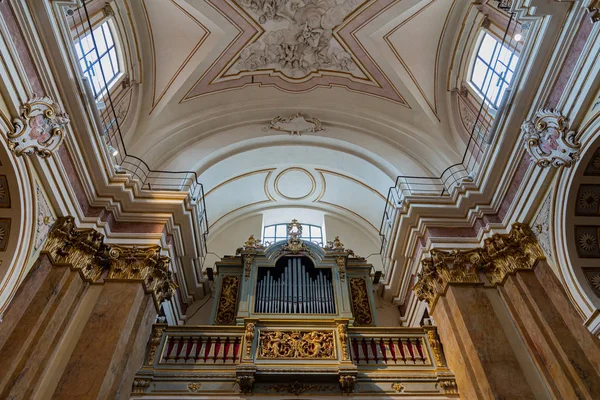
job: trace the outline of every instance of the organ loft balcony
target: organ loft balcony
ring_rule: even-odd
[[[215,266],[215,299],[209,325],[169,326],[155,323],[147,348],[146,358],[133,383],[132,398],[154,398],[158,395],[208,398],[225,395],[262,397],[289,396],[351,395],[365,398],[380,397],[458,398],[458,393],[454,375],[448,368],[436,327],[429,321],[419,328],[377,326],[376,309],[374,305],[372,265],[349,249],[337,238],[323,247],[302,239],[302,225],[294,219],[288,226],[288,239],[265,246],[251,236],[235,255],[222,258]]]

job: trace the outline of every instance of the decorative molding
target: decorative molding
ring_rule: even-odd
[[[336,263],[341,282],[345,282],[346,264],[347,257],[343,256],[337,256],[336,259]]]
[[[21,115],[13,120],[14,130],[8,132],[8,145],[12,152],[18,156],[35,154],[44,158],[48,157],[58,149],[64,139],[64,128],[70,121],[68,115],[64,113],[58,104],[48,97],[34,97],[21,106]]]
[[[244,273],[245,281],[246,279],[247,281],[251,274],[253,262],[254,262],[255,256],[254,254],[246,254],[243,256],[244,268]]]
[[[551,243],[551,234],[550,230],[551,218],[551,207],[553,195],[553,191],[550,191],[541,206],[532,224],[532,231],[536,238],[546,257],[553,261],[553,253]]]
[[[334,334],[333,331],[281,331],[277,330],[269,331],[264,331],[260,330],[258,358],[269,359],[336,359]]]
[[[187,387],[188,387],[189,391],[193,392],[194,393],[198,392],[202,387],[202,384],[197,382],[192,382],[194,383],[189,383]]]
[[[600,268],[595,268],[583,267],[582,270],[590,286],[597,297],[600,298]]]
[[[590,18],[593,24],[600,21],[600,0],[590,0],[587,9]]]
[[[240,282],[240,278],[236,276],[225,276],[222,280],[221,287],[217,309],[215,317],[215,323],[222,325],[229,325],[234,323],[236,314],[237,304]]]
[[[437,327],[432,325],[424,325],[423,328],[426,331],[429,343],[431,347],[436,363],[438,367],[445,365],[444,360],[444,355],[442,345],[437,331]]]
[[[34,244],[34,250],[38,250],[42,245],[46,239],[56,219],[54,216],[53,211],[40,185],[36,180],[36,189],[37,211],[37,225]]]
[[[451,379],[443,379],[445,380],[440,380],[438,383],[439,387],[443,390],[445,394],[458,394],[458,388],[455,380]]]
[[[545,259],[542,250],[530,228],[526,224],[514,223],[509,234],[504,235],[496,234],[489,238],[485,239],[483,248],[464,250],[443,251],[435,249],[431,250],[431,257],[422,260],[422,270],[418,273],[416,282],[413,289],[419,300],[426,300],[432,309],[439,296],[444,294],[449,284],[454,283],[466,283],[483,284],[479,276],[480,271],[484,273],[490,283],[496,285],[503,284],[507,277],[519,270],[533,269],[538,260]]]
[[[392,389],[399,393],[403,393],[406,388],[404,384],[400,383],[393,383],[392,385]]]
[[[524,133],[525,147],[532,156],[537,165],[544,168],[549,166],[558,167],[571,167],[579,158],[581,145],[576,136],[576,132],[569,129],[568,120],[557,111],[548,109],[543,109],[538,112],[533,120],[524,122],[522,126],[522,132]]]
[[[155,358],[156,353],[160,344],[163,334],[165,330],[166,326],[154,325],[152,331],[150,338],[148,342],[147,351],[146,365],[150,366],[154,364]]]
[[[354,392],[354,388],[357,380],[356,375],[352,374],[340,374],[339,378],[339,382],[341,390],[343,394],[351,394]]]
[[[335,386],[331,385],[315,384],[311,384],[301,383],[297,381],[291,383],[272,384],[264,386],[265,390],[280,393],[284,392],[294,394],[296,397],[306,392],[328,392],[330,393],[336,390]]]
[[[349,281],[351,302],[352,304],[352,309],[355,321],[354,320],[355,325],[366,326],[372,325],[374,321],[371,304],[370,303],[366,280],[363,278],[352,277]]]
[[[237,374],[236,377],[236,381],[239,387],[240,392],[243,394],[248,394],[252,393],[253,388],[255,380],[254,374],[248,374],[250,373],[246,374]]]
[[[341,355],[342,361],[346,361],[350,359],[349,357],[348,348],[348,343],[347,324],[345,323],[341,323],[337,325],[338,336],[340,341],[341,351]]]
[[[251,359],[252,351],[252,347],[255,335],[255,324],[250,322],[246,324],[244,337],[245,343],[245,347],[246,351],[245,354],[245,358],[249,360]]]
[[[131,247],[104,244],[104,235],[93,229],[75,229],[74,217],[69,216],[58,218],[51,230],[46,241],[43,251],[48,254],[55,264],[68,265],[72,268],[79,271],[83,279],[91,283],[100,283],[102,275],[106,274],[104,281],[113,280],[141,282],[145,292],[152,295],[157,311],[161,302],[171,298],[176,288],[169,269],[170,257],[160,255],[160,246],[139,247],[135,246]]]
[[[151,381],[147,379],[145,379],[135,378],[132,384],[132,393],[135,394],[144,394],[146,390],[150,385]]]
[[[11,201],[10,190],[6,175],[0,175],[0,208],[11,208]]]
[[[263,131],[273,130],[288,133],[292,136],[300,136],[304,133],[313,133],[325,130],[323,129],[320,121],[316,118],[307,118],[303,113],[298,113],[289,117],[285,118],[278,116],[272,119],[267,127],[263,128]]]
[[[11,219],[9,218],[0,218],[0,251],[6,251],[8,244],[10,235],[11,227]]]

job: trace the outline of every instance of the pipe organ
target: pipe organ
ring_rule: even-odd
[[[277,271],[277,266],[271,274],[271,268],[260,268],[259,277],[256,288],[254,309],[256,313],[289,314],[336,314],[333,285],[330,271],[317,270],[308,259],[300,257],[286,258],[282,261],[287,260],[287,265]]]

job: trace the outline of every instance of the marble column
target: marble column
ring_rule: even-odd
[[[600,398],[600,342],[587,331],[560,283],[548,265],[535,238],[527,226],[516,223],[508,235],[495,235],[485,240],[482,248],[449,251],[431,250],[431,258],[425,258],[414,291],[420,299],[427,301],[438,328],[451,370],[455,373],[461,398],[528,398],[593,399]]]
[[[449,368],[454,371],[461,399],[491,399],[495,398],[534,399],[534,389],[530,386],[525,373],[510,343],[502,321],[496,313],[490,295],[495,295],[481,284],[450,284],[445,295],[439,299],[432,315],[438,326],[438,331],[443,344]]]
[[[81,279],[78,272],[66,267],[53,267],[51,261],[46,255],[42,255],[18,290],[0,325],[0,398],[30,398],[40,376],[45,370],[52,352],[63,334],[69,321],[85,293],[89,284]]]
[[[498,287],[515,323],[551,393],[557,398],[600,399],[600,343],[584,326],[580,317],[570,302],[561,284],[544,259],[540,260],[533,270],[520,270],[508,276],[504,284]]]
[[[157,316],[151,296],[147,295],[140,283],[124,282],[106,282],[70,358],[53,396],[54,399],[126,399],[130,397],[133,375],[142,364],[146,341],[150,334],[152,324]]]
[[[161,255],[159,246],[141,247],[128,247],[103,244],[104,236],[92,229],[76,229],[73,218],[65,217],[57,220],[48,238],[41,256],[24,281],[7,310],[0,328],[0,398],[110,399],[129,399],[134,375],[142,364],[145,353],[145,346],[160,303],[173,294],[174,286],[169,268],[169,258]]]

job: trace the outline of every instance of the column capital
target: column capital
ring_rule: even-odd
[[[533,269],[539,259],[545,259],[542,250],[528,225],[520,223],[513,223],[510,233],[504,235],[496,234],[489,238],[485,239],[483,247],[473,249],[444,251],[436,249],[431,250],[431,256],[422,260],[422,269],[417,276],[417,281],[413,289],[418,298],[427,302],[433,308],[439,296],[445,293],[449,284],[453,283],[462,284],[483,284],[479,274],[484,273],[489,282],[494,285],[502,285],[509,274],[514,273],[519,270]]]
[[[160,254],[161,246],[148,246],[144,247],[132,246],[109,245],[104,243],[104,235],[93,229],[79,229],[75,227],[74,218],[70,216],[58,218],[50,232],[43,251],[48,254],[54,265],[63,265],[79,271],[81,278],[90,283],[101,283],[109,281],[133,281],[142,283],[144,290],[152,295],[157,309],[162,301],[169,299],[173,294],[176,287],[169,270],[170,258]]]

